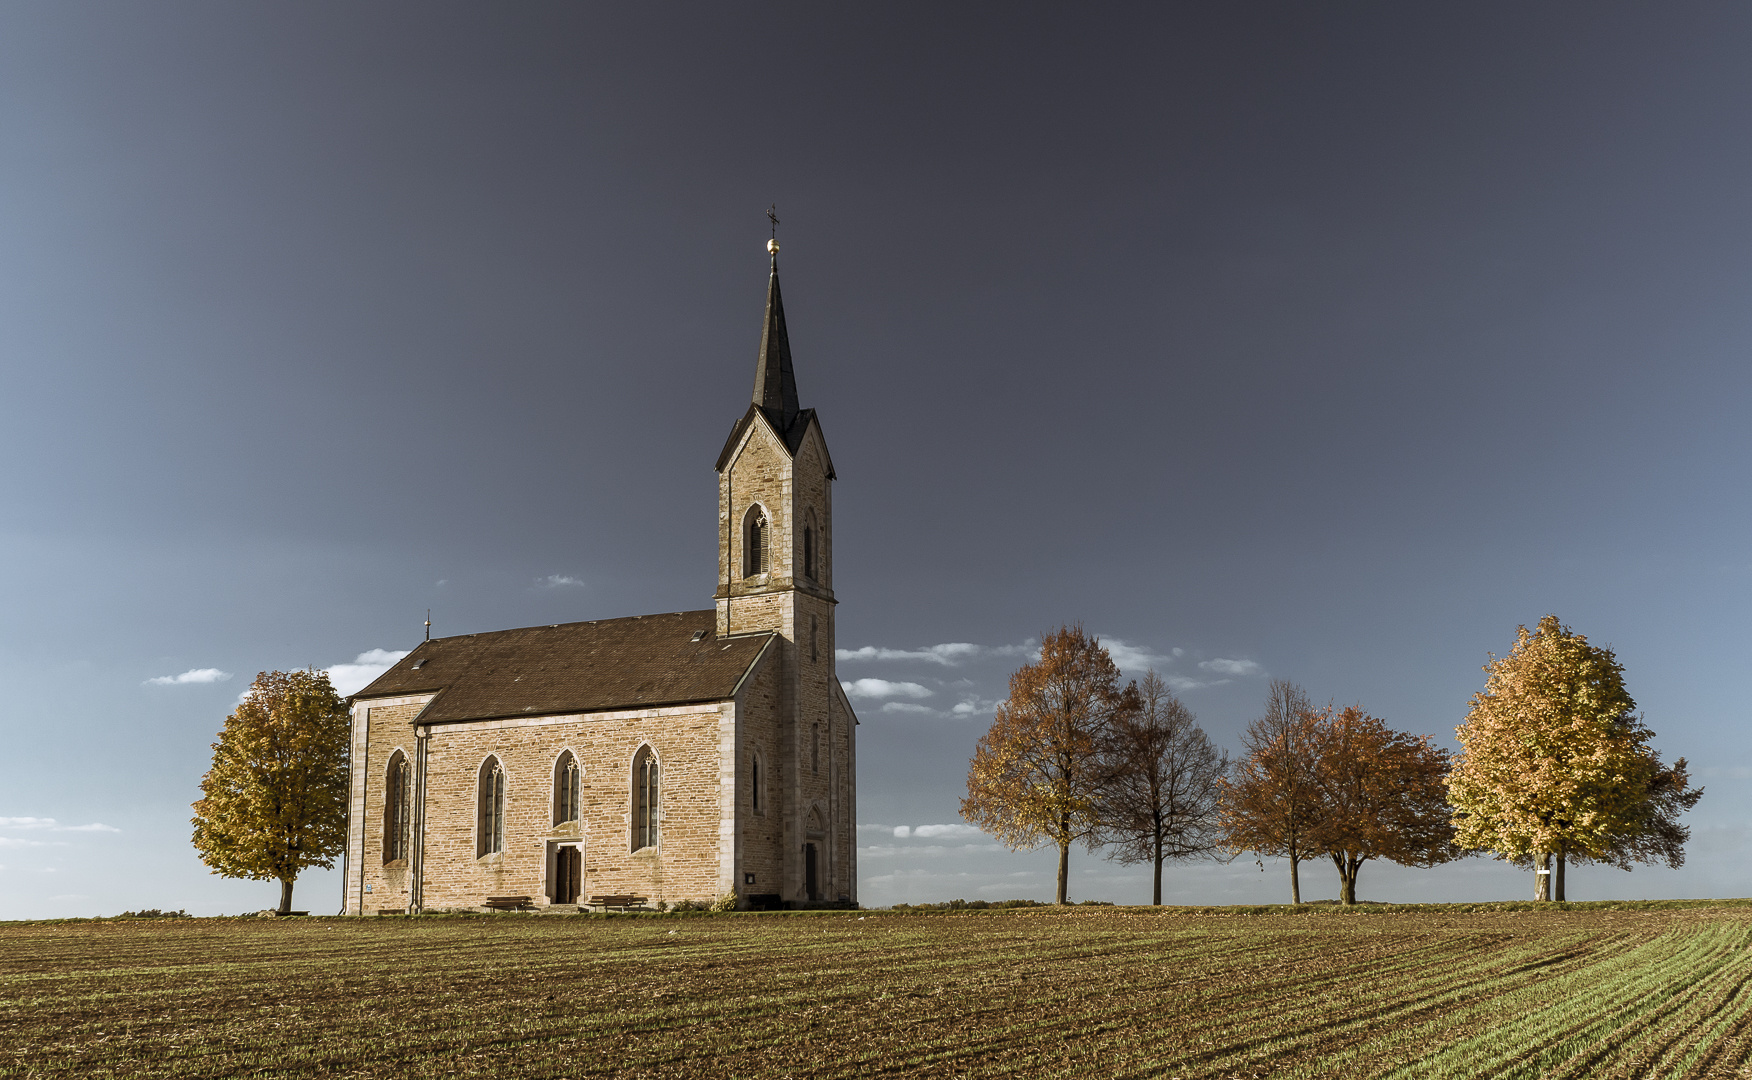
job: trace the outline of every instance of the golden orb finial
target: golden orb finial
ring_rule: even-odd
[[[777,239],[770,239],[767,246],[768,254],[776,255],[780,249],[780,246],[776,240]]]

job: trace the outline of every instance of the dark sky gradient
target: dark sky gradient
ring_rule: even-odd
[[[1746,740],[1752,238],[1752,10],[1724,5],[1159,5],[1073,9],[767,6],[16,4],[0,9],[0,455],[0,738],[0,918],[178,907],[204,912],[268,906],[275,887],[209,878],[188,846],[186,820],[215,730],[254,673],[412,647],[429,606],[438,634],[707,606],[713,588],[716,453],[749,394],[766,275],[764,206],[778,202],[788,316],[803,404],[818,409],[835,458],[839,645],[911,651],[957,641],[985,647],[969,659],[841,660],[841,677],[914,684],[911,695],[859,699],[864,901],[1051,894],[1051,854],[1008,854],[964,830],[892,831],[954,823],[968,756],[1028,639],[1075,620],[1172,677],[1214,738],[1233,748],[1272,675],[1448,741],[1489,654],[1549,610],[1618,653],[1666,757],[1690,757],[1707,789],[1686,869],[1572,872],[1571,896],[1747,895],[1752,763]],[[1379,899],[1490,899],[1529,892],[1527,876],[1479,858],[1429,872],[1367,867],[1361,893]],[[1283,899],[1280,866],[1175,867],[1174,897],[1210,903]],[[1074,896],[1148,898],[1144,873],[1079,855]],[[328,875],[302,881],[299,906],[339,905]],[[227,681],[161,687],[145,680],[208,667]],[[1313,868],[1303,894],[1323,896],[1332,872]]]

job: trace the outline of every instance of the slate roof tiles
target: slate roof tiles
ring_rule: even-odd
[[[439,695],[420,715],[420,723],[434,723],[642,708],[730,699],[774,634],[741,635],[721,640],[715,634],[715,610],[707,610],[523,628],[434,639],[423,643],[354,697],[365,698],[435,692]]]

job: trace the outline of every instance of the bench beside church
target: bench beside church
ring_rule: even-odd
[[[835,671],[831,460],[814,410],[800,410],[774,254],[753,399],[719,456],[718,586],[711,609],[515,629],[427,640],[352,699],[351,788],[345,906],[348,913],[523,907],[576,904],[598,898],[649,903],[711,902],[733,892],[742,908],[856,902],[855,716]]]

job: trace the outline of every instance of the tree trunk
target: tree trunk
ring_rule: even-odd
[[[1341,854],[1335,853],[1332,857],[1340,876],[1340,903],[1347,906],[1356,904],[1356,895],[1355,882],[1360,863],[1353,862]]]
[[[1298,866],[1298,854],[1292,846],[1289,854],[1290,862],[1290,875],[1292,894],[1292,904],[1297,905],[1301,904],[1299,889]]]
[[[1559,902],[1564,902],[1566,898],[1565,893],[1565,875],[1566,859],[1564,853],[1560,852],[1556,858],[1553,879],[1553,887],[1554,899]]]
[[[1537,853],[1534,858],[1535,874],[1535,901],[1550,901],[1550,855],[1546,853]],[[1541,870],[1547,871],[1541,874]]]
[[[1159,907],[1162,903],[1162,888],[1161,884],[1163,857],[1162,844],[1160,831],[1158,831],[1155,841],[1152,904]]]
[[[281,889],[281,897],[278,911],[282,916],[290,912],[293,892],[294,879],[290,878],[280,879]]]
[[[1066,905],[1068,901],[1068,865],[1069,841],[1059,843],[1059,859],[1057,879],[1057,891],[1055,903],[1059,905]]]

